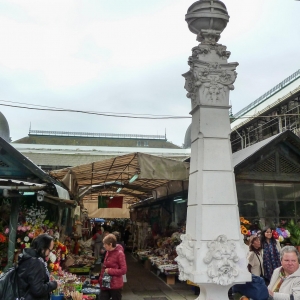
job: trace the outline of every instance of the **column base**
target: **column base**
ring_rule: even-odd
[[[232,285],[225,286],[214,284],[203,284],[199,285],[200,289],[200,293],[199,297],[194,300],[228,300],[228,292]]]

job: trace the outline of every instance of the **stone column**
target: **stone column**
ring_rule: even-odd
[[[223,30],[226,26],[229,18],[225,5],[221,1],[215,0],[200,0],[191,5],[186,15],[186,20],[191,31],[196,34],[200,44],[192,49],[192,54],[189,58],[188,62],[190,69],[184,76],[186,81],[185,88],[188,92],[187,97],[191,99],[191,112],[192,118],[191,141],[192,141],[186,234],[181,236],[182,242],[177,248],[180,280],[189,280],[199,285],[201,292],[198,299],[220,300],[228,298],[227,294],[230,287],[234,284],[252,280],[247,268],[246,250],[240,230],[240,226],[230,140],[229,101],[229,91],[234,89],[233,84],[237,75],[235,70],[239,63],[227,63],[230,53],[225,46],[217,43]]]

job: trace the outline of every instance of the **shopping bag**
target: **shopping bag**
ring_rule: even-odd
[[[127,282],[127,278],[125,273],[123,276],[122,274],[123,280],[124,283]]]
[[[110,288],[111,276],[109,274],[105,273],[103,274],[102,283],[102,287],[106,288]]]

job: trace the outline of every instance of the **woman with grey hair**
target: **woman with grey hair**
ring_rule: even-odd
[[[281,267],[275,269],[271,278],[269,286],[268,285],[269,295],[275,300],[281,300],[300,299],[300,278],[299,257],[299,253],[294,246],[286,246],[282,248],[280,253]]]

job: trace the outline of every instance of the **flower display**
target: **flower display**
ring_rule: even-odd
[[[276,230],[273,230],[272,234],[274,238],[278,240],[280,243],[285,242],[283,241],[291,236],[290,233],[287,229],[283,228],[276,228]]]
[[[251,235],[251,231],[249,230],[251,223],[243,217],[240,217],[240,227],[241,233],[245,236],[249,236]]]
[[[6,242],[6,237],[4,235],[0,233],[0,243],[2,243]]]
[[[55,240],[53,249],[51,252],[49,256],[48,265],[49,270],[55,272],[57,272],[58,271],[60,267],[61,261],[65,260],[67,253],[68,255],[68,250],[66,246],[62,243],[56,239]],[[55,233],[53,234],[54,238],[56,237]]]

